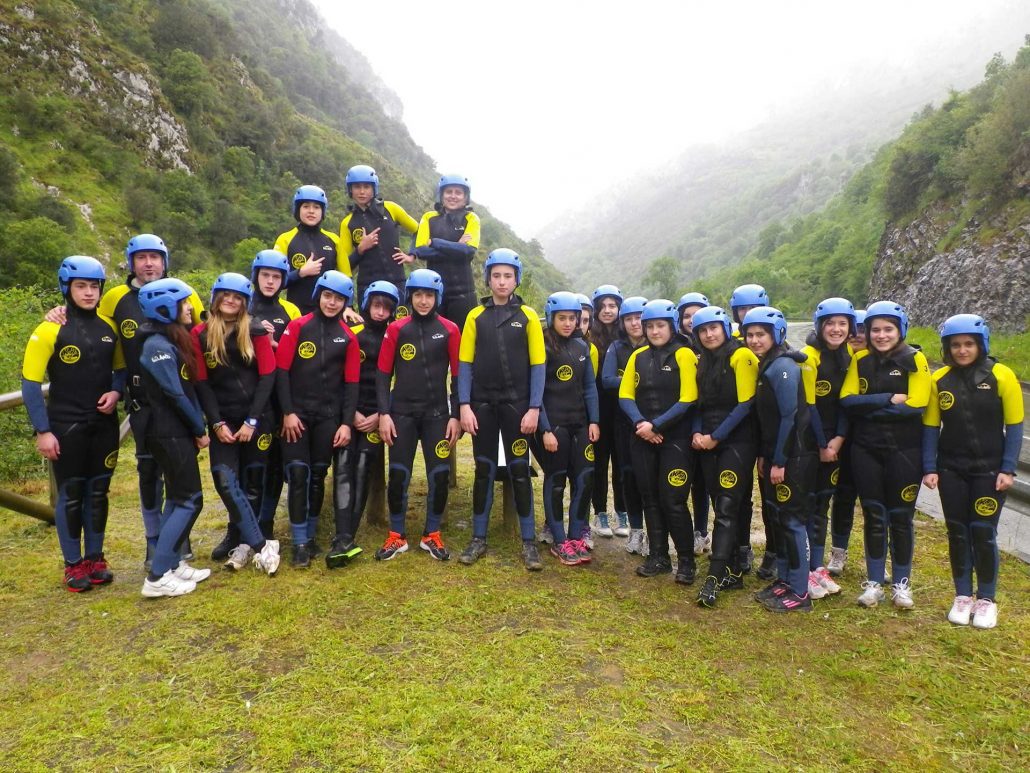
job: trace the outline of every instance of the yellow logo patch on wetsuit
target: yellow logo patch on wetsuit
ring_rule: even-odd
[[[566,382],[572,379],[573,373],[571,366],[563,365],[557,369],[556,374],[559,381]]]
[[[721,487],[727,489],[731,489],[738,483],[738,475],[733,470],[724,470],[720,472],[719,481]]]
[[[382,441],[380,436],[377,431],[374,430],[366,433],[366,438],[370,443],[375,444],[380,444]]]
[[[588,443],[584,450],[584,457],[590,462],[595,462],[595,457],[594,446],[592,443]]]
[[[205,364],[207,368],[212,369],[218,365],[215,354],[212,352],[205,352],[204,356]]]
[[[359,361],[363,363],[364,362],[366,361],[366,354],[364,350],[359,350]]]
[[[839,480],[840,468],[838,467],[832,471],[829,479],[832,486],[837,486]]]
[[[830,382],[826,380],[818,380],[815,385],[815,392],[818,397],[823,397],[829,394],[832,388]]]
[[[435,452],[438,458],[445,459],[450,456],[451,448],[447,440],[440,440],[435,447]]]
[[[116,450],[108,454],[105,458],[104,462],[104,466],[108,469],[114,469],[117,463],[118,455],[118,451]]]
[[[676,468],[669,472],[667,478],[669,484],[675,487],[682,487],[687,483],[688,475],[684,469],[680,468]]]
[[[997,512],[999,504],[997,499],[990,497],[981,497],[974,501],[974,509],[977,514],[981,516],[988,517],[992,516]]]
[[[859,378],[859,394],[866,394],[868,389],[868,380],[864,378]]]
[[[297,253],[292,256],[291,261],[292,268],[299,269],[304,266],[307,261],[307,256],[300,253]]]
[[[406,306],[400,304],[397,308],[395,312],[395,319],[402,319],[408,317],[410,312]]]
[[[81,357],[81,353],[77,346],[69,345],[62,348],[59,353],[59,359],[66,364],[74,364],[78,362]]]
[[[365,236],[365,231],[363,227],[359,227],[351,230],[351,236],[353,244],[357,246]]]
[[[617,369],[616,373],[617,377],[621,379],[624,375],[624,369]]]
[[[416,348],[413,344],[407,343],[400,347],[400,355],[403,360],[408,361],[412,360],[416,355]]]
[[[637,372],[634,377],[634,386],[638,388],[640,381],[640,374]]]
[[[185,381],[190,381],[189,376],[187,368],[185,363],[183,363],[180,368],[180,373],[181,379]]]
[[[128,339],[132,339],[135,335],[138,325],[136,321],[131,319],[124,319],[120,325],[120,332],[123,338]]]
[[[271,433],[262,433],[257,440],[257,446],[259,450],[264,451],[269,449],[272,443],[273,438]]]
[[[527,441],[521,438],[514,441],[511,447],[512,453],[516,456],[522,456],[526,454],[528,447]]]
[[[902,500],[906,502],[913,502],[916,500],[919,488],[915,483],[904,488],[901,493]]]
[[[938,403],[941,411],[946,411],[953,407],[955,399],[953,393],[946,391],[941,391],[938,396]]]
[[[297,351],[299,356],[304,359],[310,359],[315,355],[317,348],[313,342],[302,342]]]
[[[785,484],[777,484],[775,490],[776,501],[783,504],[791,499],[792,493],[790,487]]]

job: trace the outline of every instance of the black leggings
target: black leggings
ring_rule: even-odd
[[[449,493],[450,455],[452,450],[446,439],[446,432],[449,416],[429,417],[417,417],[401,415],[392,415],[397,434],[389,453],[389,473],[387,491],[391,530],[402,535],[406,534],[405,523],[408,504],[408,493],[417,446],[421,443],[428,486],[426,501],[425,535],[439,531]]]
[[[639,489],[633,469],[632,454],[632,445],[634,437],[634,429],[627,419],[620,415],[615,422],[615,458],[618,470],[618,478],[621,483],[625,508],[631,529],[642,529],[644,524],[643,515],[643,505]]]
[[[147,435],[146,448],[156,462],[164,478],[166,497],[160,520],[160,528],[152,563],[151,576],[157,578],[178,565],[180,548],[187,538],[203,506],[202,487],[195,443],[192,437],[160,437]]]
[[[965,473],[942,467],[939,472],[939,486],[949,542],[949,555],[956,595],[973,596],[972,576],[975,569],[977,584],[977,597],[994,600],[996,594],[999,562],[997,539],[997,529],[1006,494],[995,489],[997,473]]]
[[[817,453],[789,458],[784,468],[785,477],[782,483],[774,485],[768,480],[771,470],[770,461],[766,459],[765,477],[760,478],[759,486],[763,501],[763,515],[768,514],[769,522],[767,528],[774,544],[774,550],[777,560],[777,574],[780,580],[788,583],[794,593],[802,597],[807,593],[809,556],[808,539],[805,524],[807,516],[813,506],[814,491],[819,462]]]
[[[271,421],[264,417],[259,423],[250,441],[246,443],[222,443],[213,435],[209,448],[211,474],[215,488],[228,511],[230,523],[238,529],[244,542],[259,551],[264,541],[258,522],[263,493],[269,453],[273,439]],[[227,427],[233,431],[238,431],[241,421],[227,421]]]
[[[550,529],[556,545],[565,542],[566,538],[578,540],[588,517],[590,504],[589,496],[593,474],[594,445],[589,442],[587,426],[556,427],[553,431],[558,443],[558,449],[552,453],[543,447],[543,432],[538,432],[534,439],[533,450],[539,461],[544,474],[543,499],[546,526]],[[569,527],[567,536],[564,524],[564,496],[567,483],[571,483],[571,497],[569,511]]]
[[[668,557],[668,538],[671,536],[680,560],[693,563],[693,537],[687,503],[690,489],[689,471],[693,469],[693,457],[686,432],[665,433],[663,443],[652,444],[635,436],[632,447],[634,471],[642,498],[645,522],[647,527],[650,555],[654,557]]]
[[[529,463],[529,437],[521,432],[521,421],[527,410],[526,404],[498,403],[472,403],[471,407],[478,421],[478,430],[473,439],[473,451],[476,465],[473,492],[473,537],[486,539],[498,461],[498,438],[503,440],[509,478],[512,486],[514,503],[518,515],[522,540],[532,540],[535,535],[533,500]]]
[[[832,546],[837,548],[847,549],[853,527],[857,495],[851,458],[851,452],[852,444],[850,440],[846,440],[839,454],[839,475],[835,485],[835,491],[830,516],[830,527]]]
[[[752,487],[752,472],[755,462],[756,449],[753,443],[720,443],[715,449],[697,453],[700,466],[703,472],[707,491],[712,492],[713,507],[715,514],[709,574],[721,580],[729,566],[739,570],[736,561],[739,555],[739,524],[741,508],[745,502],[749,507]]]
[[[337,451],[334,466],[334,500],[336,535],[347,541],[353,540],[357,534],[369,496],[374,470],[382,465],[384,444],[376,431],[365,433],[356,432],[350,443]]]
[[[619,473],[620,466],[617,445],[615,441],[615,427],[618,416],[621,412],[618,406],[617,398],[599,390],[599,425],[601,433],[598,442],[594,444],[594,470],[592,500],[594,513],[607,512],[609,473],[609,465],[612,472],[611,479],[615,512],[627,512],[621,477]]]
[[[288,485],[288,508],[294,542],[307,542],[314,539],[319,515],[324,500],[325,480],[333,455],[333,438],[339,426],[336,416],[311,419],[301,416],[306,429],[297,442],[283,442],[284,476]]]

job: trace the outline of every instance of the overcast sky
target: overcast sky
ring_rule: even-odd
[[[904,68],[919,45],[946,43],[989,9],[1012,8],[1014,17],[1027,18],[1022,0],[867,0],[851,3],[801,0],[702,2],[521,0],[517,2],[438,3],[408,0],[369,5],[333,0],[314,0],[329,23],[368,58],[376,71],[404,102],[404,119],[414,139],[435,159],[440,170],[464,173],[472,180],[473,196],[527,239],[556,216],[556,199],[579,206],[637,167],[653,167],[698,141],[717,141],[760,122],[774,102],[809,93],[819,83],[845,76],[865,61],[887,61]],[[1017,42],[1029,30],[1014,29]]]

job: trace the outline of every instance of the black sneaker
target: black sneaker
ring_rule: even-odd
[[[679,584],[692,585],[696,578],[696,567],[694,561],[688,558],[682,557],[678,559],[675,577],[675,582]]]
[[[777,558],[775,554],[767,550],[764,554],[762,560],[760,567],[755,571],[755,575],[760,579],[767,580],[772,580],[776,575],[776,566]]]
[[[641,565],[636,568],[636,575],[643,577],[654,577],[663,574],[670,573],[672,569],[671,561],[668,556],[661,557],[649,555]]]
[[[327,568],[332,569],[343,567],[363,552],[361,548],[355,544],[351,538],[338,536],[333,541],[332,545],[326,554],[325,559]]]
[[[779,595],[775,595],[762,601],[762,604],[770,611],[778,613],[782,613],[798,611],[803,612],[808,612],[812,611],[812,603],[810,595],[806,592],[803,596],[799,596],[788,588],[785,593]]]
[[[473,537],[469,544],[459,556],[459,560],[462,564],[469,565],[473,564],[486,554],[487,550],[487,543],[485,538]]]
[[[231,525],[228,526],[225,534],[221,541],[212,549],[211,556],[211,560],[220,562],[226,560],[230,552],[241,543],[238,532]]]
[[[739,563],[740,574],[748,574],[753,570],[754,556],[754,552],[750,546],[739,547],[738,563]]]
[[[294,544],[292,554],[291,563],[294,568],[308,568],[311,563],[311,555],[309,543],[301,543],[299,544]]]
[[[713,608],[716,604],[720,584],[716,577],[712,575],[708,575],[705,580],[697,598],[699,604],[707,608]]]
[[[742,573],[735,574],[731,570],[727,569],[726,573],[723,578],[719,581],[719,590],[733,590],[742,589],[745,587]]]
[[[322,555],[323,551],[317,541],[313,538],[307,543],[310,554],[312,558]]]
[[[526,569],[530,571],[539,571],[543,569],[543,564],[540,557],[539,551],[534,540],[523,540],[522,557]]]
[[[754,594],[754,598],[758,601],[763,602],[767,599],[776,596],[784,594],[790,590],[789,585],[781,580],[776,579],[764,588],[758,591]]]

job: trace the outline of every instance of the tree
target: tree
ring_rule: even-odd
[[[652,261],[643,279],[646,286],[655,290],[655,296],[675,300],[679,287],[679,281],[680,263],[674,257],[664,256]]]
[[[0,286],[31,285],[48,286],[56,282],[56,273],[61,261],[73,252],[71,237],[59,224],[45,217],[36,217],[11,224],[2,235],[0,243]]]

